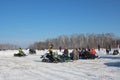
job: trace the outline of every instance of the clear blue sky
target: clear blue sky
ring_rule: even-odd
[[[108,32],[113,33],[118,36],[120,36],[120,0],[0,0],[0,43],[12,43],[21,45],[26,46],[31,43],[35,41],[42,41],[48,38],[54,38],[60,35],[68,35],[78,33],[85,33],[83,34],[90,33],[106,33]]]

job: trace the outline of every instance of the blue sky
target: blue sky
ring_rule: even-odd
[[[113,33],[118,36],[120,36],[120,0],[0,0],[0,43],[11,43],[18,44],[22,46],[28,46],[28,44],[32,43],[35,41],[42,41],[48,38],[54,38],[60,35],[69,35],[77,33],[85,33],[83,34],[90,33],[106,33],[108,32]]]

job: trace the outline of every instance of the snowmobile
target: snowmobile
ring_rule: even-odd
[[[62,62],[61,58],[59,57],[61,56],[55,53],[54,52],[52,56],[50,53],[46,53],[39,58],[42,58],[42,62]]]
[[[46,53],[39,58],[42,58],[42,62],[50,62],[49,58],[50,54],[48,53]]]
[[[54,51],[53,56],[52,58],[50,53],[46,53],[39,58],[42,58],[42,62],[51,62],[55,63],[60,62],[67,62],[71,61],[70,57],[66,57],[63,55],[58,55],[57,51],[56,54]]]
[[[118,50],[114,50],[113,53],[113,55],[118,55],[119,53],[119,51]]]
[[[24,52],[22,55],[18,53],[16,54],[15,52],[14,57],[22,57],[27,56]]]
[[[36,54],[36,51],[33,49],[29,49],[29,54]]]

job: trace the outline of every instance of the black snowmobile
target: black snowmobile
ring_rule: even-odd
[[[27,56],[25,53],[21,54],[20,53],[16,53],[15,52],[14,57],[22,57]]]
[[[118,55],[119,53],[119,51],[118,50],[114,50],[113,53],[113,55]]]
[[[29,54],[36,54],[36,51],[33,49],[29,49]]]
[[[25,54],[21,55],[17,53],[18,54],[14,54],[15,57],[23,57],[27,55]]]

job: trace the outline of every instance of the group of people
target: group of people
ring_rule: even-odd
[[[56,56],[56,55],[53,51],[53,46],[49,46],[49,54],[51,55],[48,56],[51,62],[54,61],[55,61],[55,59],[59,60],[60,59],[63,61],[68,60],[72,60],[85,59],[94,59],[98,56],[94,55],[96,54],[96,52],[94,48],[90,49],[86,49],[82,48],[81,50],[81,48],[77,49],[78,48],[73,49],[73,50],[70,54],[68,48],[64,48],[63,54],[61,55]],[[61,52],[61,47],[60,50]]]
[[[94,48],[90,49],[81,48],[83,49],[79,48],[78,50],[77,48],[73,49],[74,50],[70,53],[68,49],[69,48],[64,48],[63,54],[61,55],[59,55],[54,52],[53,51],[53,47],[51,44],[49,47],[49,54],[45,56],[50,59],[48,60],[51,62],[58,61],[62,61],[63,62],[67,60],[72,60],[85,59],[95,59],[96,58],[96,54],[95,56],[96,52]],[[21,48],[18,49],[19,53],[16,55],[13,56],[24,56],[24,53]],[[61,52],[61,49],[60,50]]]
[[[70,59],[74,60],[83,59],[94,59],[98,56],[94,55],[96,54],[96,52],[94,48],[90,49],[86,49],[82,48],[83,49],[79,48],[79,49],[76,48],[74,49],[73,50],[70,54]],[[64,54],[66,54],[66,48],[63,53]],[[69,55],[68,48],[67,51],[68,52],[67,54],[69,57],[68,53]]]
[[[96,52],[94,48],[90,49],[83,49],[85,48],[79,50],[79,57],[82,59],[94,59],[99,56],[96,56]]]

